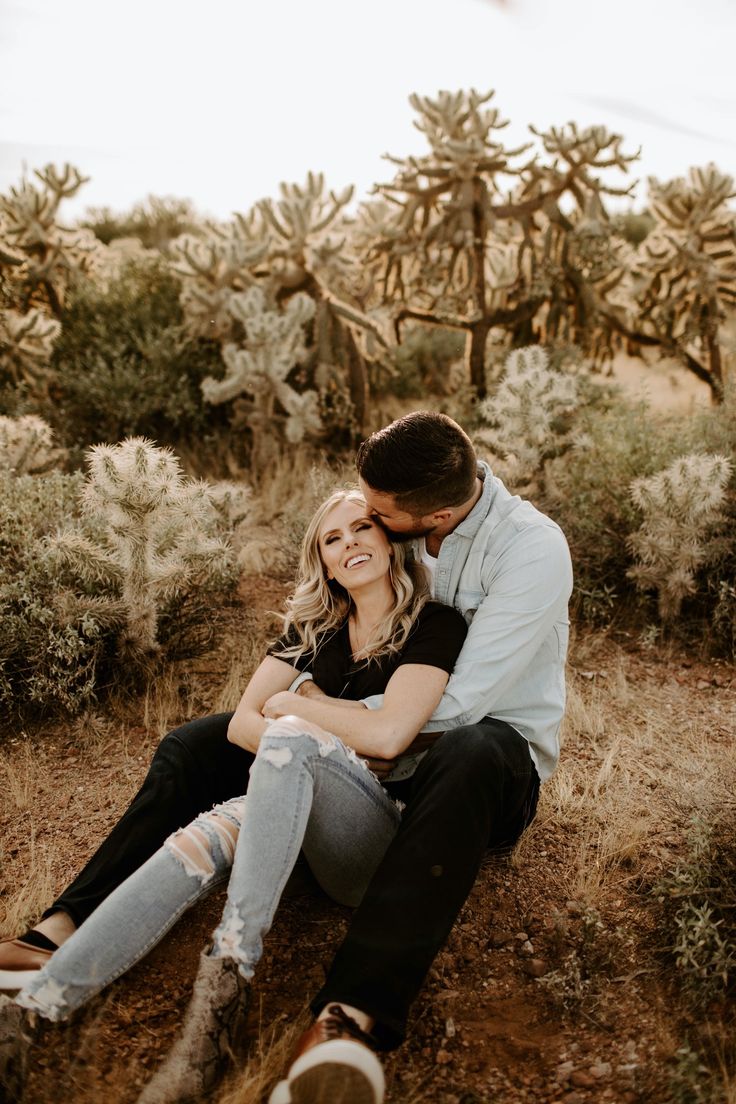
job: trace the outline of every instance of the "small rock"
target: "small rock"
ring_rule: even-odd
[[[534,949],[533,945],[531,941],[527,939],[521,946],[519,949],[519,953],[523,955],[530,956],[534,955]]]
[[[514,938],[521,943],[528,941],[529,937],[527,933],[523,931],[516,933]]]
[[[456,1033],[456,1027],[454,1021],[452,1017],[447,1017],[445,1024],[445,1034],[447,1038],[453,1038]]]
[[[570,1080],[573,1085],[580,1088],[592,1088],[596,1083],[596,1079],[591,1073],[586,1070],[575,1070],[571,1075]]]
[[[524,969],[528,976],[535,978],[539,978],[545,975],[548,971],[548,965],[544,960],[536,958],[530,958],[524,965]]]
[[[583,1104],[585,1098],[580,1093],[573,1091],[568,1093],[562,1098],[563,1104]]]
[[[489,945],[496,949],[514,941],[514,933],[507,931],[499,931],[491,935],[488,941]]]
[[[574,1068],[574,1063],[571,1061],[565,1061],[560,1064],[557,1069],[555,1074],[555,1078],[558,1083],[562,1083],[569,1080]]]
[[[709,689],[711,684],[707,681],[703,679],[699,679],[696,684],[696,688],[699,690]]]
[[[601,1061],[593,1064],[588,1068],[591,1075],[597,1079],[603,1079],[609,1077],[612,1072],[612,1067],[611,1063]]]
[[[437,1053],[435,1058],[436,1064],[441,1065],[446,1065],[452,1061],[450,1053],[444,1049],[440,1049]]]

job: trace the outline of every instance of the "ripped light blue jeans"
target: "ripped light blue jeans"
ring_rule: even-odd
[[[212,955],[236,960],[244,977],[251,978],[262,953],[262,938],[269,929],[284,888],[302,847],[317,881],[338,903],[357,905],[401,821],[398,808],[366,766],[338,738],[291,716],[272,723],[263,734],[245,795],[214,807],[173,836],[142,866],[105,899],[16,999],[19,1004],[53,1021],[63,1020],[147,954],[191,905],[230,877],[222,921],[214,933]]]

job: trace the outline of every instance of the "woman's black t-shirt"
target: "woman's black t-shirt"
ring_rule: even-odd
[[[403,649],[398,653],[384,655],[370,661],[354,661],[351,650],[347,617],[338,629],[321,634],[314,652],[304,654],[297,659],[286,656],[284,660],[301,671],[310,673],[318,687],[329,696],[357,701],[385,691],[387,683],[399,666],[409,663],[431,665],[451,673],[467,633],[467,626],[461,614],[451,607],[432,601],[425,604],[413,625]],[[281,652],[299,641],[293,629],[278,640],[267,652],[279,659]]]

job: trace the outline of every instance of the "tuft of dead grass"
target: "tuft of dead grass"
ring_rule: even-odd
[[[258,1104],[266,1098],[266,1094],[284,1073],[298,1037],[308,1026],[310,1018],[306,1007],[299,1017],[286,1024],[280,1023],[260,1031],[253,1051],[248,1057],[245,1067],[229,1079],[222,1092],[216,1099],[216,1104]]]
[[[10,938],[25,930],[31,923],[35,921],[54,896],[56,887],[52,866],[52,857],[46,845],[39,843],[32,829],[29,834],[27,851],[23,868],[23,873],[12,894],[0,898],[0,938]],[[4,854],[0,866],[5,867],[6,863]]]

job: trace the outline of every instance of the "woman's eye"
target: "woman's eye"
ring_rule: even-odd
[[[369,529],[373,527],[371,522],[366,521],[361,523],[356,527],[356,531],[364,530],[365,529]]]
[[[336,535],[331,535],[325,539],[325,545],[329,545],[333,543],[338,539]]]

